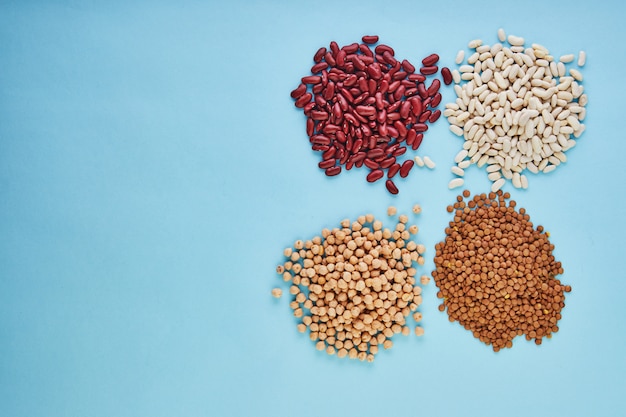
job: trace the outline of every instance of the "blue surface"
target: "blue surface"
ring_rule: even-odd
[[[624,206],[623,70],[626,66],[624,7],[620,2],[427,2],[219,2],[154,2],[2,1],[0,9],[0,416],[380,416],[385,415],[466,416],[570,416],[617,415],[624,410],[625,375],[623,300],[626,289],[623,266]],[[546,226],[566,273],[560,279],[571,286],[558,333],[539,347],[518,338],[512,348],[496,354],[438,311],[433,283],[424,290],[424,337],[394,337],[394,349],[380,353],[373,364],[338,359],[316,351],[306,335],[298,334],[286,297],[275,301],[269,291],[281,282],[274,272],[285,246],[360,214],[371,213],[384,220],[386,207],[392,203],[407,213],[416,201],[423,205],[418,240],[429,248],[423,273],[433,269],[434,244],[443,238],[449,217],[444,209],[458,193],[447,189],[450,165],[461,144],[443,120],[428,131],[419,153],[430,155],[438,164],[436,171],[416,170],[400,184],[400,195],[392,198],[380,184],[368,185],[361,170],[328,180],[316,166],[319,156],[310,150],[304,130],[304,118],[288,95],[311,66],[313,52],[335,39],[340,45],[358,41],[363,34],[377,34],[401,56],[415,63],[434,51],[451,67],[457,51],[476,37],[493,44],[498,27],[548,47],[555,56],[586,50],[585,89],[589,96],[587,130],[565,164],[548,176],[531,176],[527,191],[509,190],[535,223]],[[488,190],[485,172],[474,167],[467,174],[467,185],[474,193]],[[452,88],[446,88],[443,102],[454,99]]]

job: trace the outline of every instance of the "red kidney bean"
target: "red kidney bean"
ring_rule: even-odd
[[[341,171],[341,166],[334,166],[325,170],[325,174],[328,176],[334,176],[338,175]]]
[[[353,54],[358,51],[359,47],[359,44],[357,43],[353,43],[349,45],[347,45],[341,48],[344,51],[348,54]]]
[[[315,123],[315,121],[309,117],[310,118],[307,118],[306,128],[307,136],[311,137],[314,133]]]
[[[354,99],[354,98],[350,92],[350,91],[345,88],[341,87],[339,89],[342,97],[349,103],[353,103]],[[346,108],[347,109],[343,111],[345,111],[348,109]]]
[[[417,86],[419,96],[424,100],[428,97],[428,93],[424,84],[423,83],[419,83]]]
[[[428,119],[429,123],[434,123],[438,120],[441,115],[441,111],[439,110],[435,110]]]
[[[336,66],[336,62],[332,52],[328,51],[325,55],[324,58],[327,63],[332,67],[334,67]]]
[[[303,108],[303,113],[308,116],[310,116],[311,111],[315,108],[316,104],[313,102],[308,102]]]
[[[370,44],[368,45],[374,44],[378,42],[379,38],[377,35],[367,35],[362,37],[362,42],[365,44]]]
[[[417,150],[421,144],[421,143],[423,139],[423,135],[422,133],[418,133],[414,142],[413,143],[412,148],[413,150]]]
[[[397,142],[396,143],[390,144],[389,144],[385,147],[383,151],[384,155],[391,154],[401,146],[401,143]],[[376,149],[381,149],[382,151],[382,148],[378,148]]]
[[[401,64],[403,69],[408,73],[411,74],[415,72],[415,68],[409,61],[405,60],[403,60]]]
[[[379,157],[384,156],[384,152],[386,152],[381,148],[373,148],[367,152],[367,157],[373,160],[374,160]]]
[[[381,68],[379,67],[381,66],[376,63],[374,63],[367,66],[367,71],[368,73],[373,79],[377,80],[381,78],[382,76]]]
[[[396,162],[396,158],[392,156],[385,158],[384,160],[380,162],[380,167],[385,169],[390,167],[391,166]]]
[[[324,99],[330,102],[335,95],[335,85],[333,82],[329,82],[325,89],[323,90],[322,94]]]
[[[397,81],[399,80],[400,81],[406,78],[407,77],[407,73],[403,71],[397,71],[399,72],[395,72],[392,76],[392,80]]]
[[[417,88],[410,88],[405,91],[405,97],[409,98],[410,97],[414,96],[414,95],[418,94],[418,92]]]
[[[322,169],[327,169],[332,167],[335,166],[336,162],[337,161],[333,158],[329,158],[329,159],[322,160],[322,161],[318,163],[318,167]]]
[[[329,115],[324,111],[312,111],[311,114],[311,118],[314,120],[324,120],[328,119]]]
[[[363,162],[364,162],[364,165],[373,170],[376,169],[380,168],[380,164],[376,162],[371,159],[366,157]]]
[[[453,79],[450,69],[447,67],[443,67],[441,70],[442,77],[445,84],[445,85],[449,85],[452,83]]]
[[[299,108],[303,108],[306,104],[310,102],[313,97],[311,93],[305,93],[305,94],[298,98],[295,103],[295,106]]]
[[[408,79],[409,81],[420,82],[424,82],[426,79],[425,75],[412,73],[413,74],[408,75]]]
[[[387,122],[394,122],[399,120],[402,118],[400,113],[398,112],[394,112],[392,113],[388,113],[387,118]]]
[[[330,48],[333,54],[336,55],[339,51],[340,49],[336,41],[331,41],[330,44]]]
[[[410,99],[411,105],[411,110],[413,115],[417,117],[422,113],[423,107],[422,101],[417,97],[415,97]]]
[[[322,128],[322,132],[326,135],[333,135],[340,130],[340,127],[336,125],[329,123]]]
[[[426,110],[420,115],[418,119],[419,123],[424,123],[428,120],[432,113],[432,111],[430,110]]]
[[[439,91],[440,85],[441,84],[439,80],[438,79],[434,79],[432,83],[428,89],[427,90],[429,96],[432,97]]]
[[[411,110],[411,102],[407,100],[408,101],[403,102],[403,103],[400,108],[400,115],[402,119],[404,119],[408,118],[409,115]]]
[[[312,150],[317,151],[323,152],[327,151],[330,147],[331,146],[325,145],[321,145],[313,144],[312,146]]]
[[[424,66],[432,66],[438,62],[439,58],[438,54],[434,53],[433,53],[422,60],[423,67]]]
[[[403,146],[396,149],[392,152],[392,155],[397,158],[407,152],[407,148]]]
[[[396,128],[392,126],[387,126],[387,131],[388,135],[387,136],[394,138],[398,138],[399,136],[399,134]]]
[[[321,82],[321,77],[319,76],[311,75],[313,76],[308,76],[302,77],[301,81],[302,81],[303,84],[317,84]]]
[[[368,182],[372,183],[377,181],[382,178],[384,174],[383,170],[379,169],[374,169],[368,174],[366,178]]]
[[[319,145],[328,145],[330,144],[330,140],[331,139],[326,136],[322,135],[317,134],[319,135],[313,135],[310,139],[311,143]]]
[[[381,123],[379,126],[378,130],[381,136],[386,137],[388,134],[388,128],[386,124],[387,123]]]
[[[388,113],[392,113],[397,111],[400,107],[402,103],[403,102],[395,102],[388,107],[387,112]]]
[[[362,52],[365,57],[373,57],[373,53],[367,44],[360,44],[359,46],[359,50]]]
[[[326,54],[327,50],[325,47],[320,47],[314,55],[314,58],[313,58],[316,63],[319,63],[324,56]]]
[[[343,86],[348,87],[354,86],[358,81],[358,77],[355,75],[354,74],[350,74],[343,82]]]
[[[399,81],[395,81],[390,84],[389,83],[388,92],[391,93],[395,93],[396,90],[401,86],[401,82]]]
[[[366,99],[369,97],[369,93],[366,91],[354,99],[353,104],[357,105],[362,103]]]
[[[406,178],[414,165],[414,161],[411,159],[405,161],[402,165],[400,169],[400,175],[402,178]]]
[[[430,106],[434,108],[438,106],[440,103],[442,99],[442,97],[441,93],[436,93],[432,98],[430,102]]]
[[[438,67],[436,66],[426,66],[420,68],[420,73],[422,73],[424,75],[430,75],[434,74],[438,72]]]
[[[387,173],[387,177],[390,179],[394,177],[400,169],[400,164],[396,163],[389,167]]]
[[[401,84],[395,92],[394,92],[393,96],[396,101],[401,101],[402,96],[403,97],[406,90],[406,87],[402,85]]]
[[[372,149],[376,147],[377,143],[377,137],[375,136],[370,136],[368,139],[368,148]]]
[[[417,123],[413,125],[413,127],[416,131],[417,132],[424,132],[424,131],[428,130],[428,125],[427,125],[424,123]]]
[[[391,179],[388,179],[385,184],[387,189],[390,193],[395,195],[398,194],[398,189],[394,183]]]
[[[314,85],[312,89],[312,91],[314,94],[318,94],[321,93],[324,88],[324,85],[321,83],[317,83],[319,84]]]
[[[346,163],[348,159],[351,155],[349,152],[344,152],[344,154],[340,157],[339,161],[340,165],[344,165]],[[341,149],[337,151],[340,152],[344,149]]]
[[[393,125],[396,129],[397,130],[400,137],[405,138],[407,134],[407,129],[404,123],[399,120],[396,120]]]
[[[385,52],[389,52],[392,56],[396,56],[395,55],[394,49],[389,46],[384,44],[380,44],[375,47],[375,53],[378,54],[382,55]]]
[[[361,71],[365,70],[367,65],[366,65],[364,61],[358,57],[355,56],[352,60],[352,62],[357,69]]]
[[[352,156],[352,159],[355,163],[364,161],[364,160],[367,156],[367,154],[365,152],[361,151],[359,152],[358,152]]]
[[[306,93],[307,87],[306,85],[301,83],[298,87],[291,92],[291,97],[295,99],[297,99]]]
[[[408,146],[411,146],[413,142],[415,139],[417,133],[416,133],[414,129],[410,128],[407,133],[406,142]]]
[[[311,73],[315,74],[320,72],[328,68],[328,63],[324,62],[320,62],[316,64],[311,68]]]
[[[334,159],[334,157],[337,151],[337,148],[333,147],[330,147],[327,151],[323,152],[322,157],[323,160]]]
[[[390,65],[395,66],[395,65],[397,61],[388,51],[385,51],[383,54],[383,61]]]

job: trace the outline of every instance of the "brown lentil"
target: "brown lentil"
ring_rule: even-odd
[[[525,334],[527,340],[534,340],[538,346],[543,339],[558,331],[557,324],[564,306],[564,293],[572,291],[570,285],[562,285],[556,276],[563,273],[561,263],[556,261],[552,253],[554,249],[541,225],[534,228],[529,216],[523,208],[516,210],[516,202],[512,200],[507,204],[510,194],[501,192],[475,195],[470,198],[467,189],[447,211],[454,214],[454,218],[446,229],[446,239],[437,244],[434,261],[436,268],[432,275],[439,290],[437,297],[444,300],[438,310],[447,311],[450,321],[457,321],[477,338],[497,351],[504,347],[511,348],[514,337]]]
[[[340,223],[341,227],[322,230],[321,237],[317,236],[303,244],[301,240],[295,241],[293,250],[289,248],[284,251],[286,263],[277,268],[284,280],[292,282],[288,292],[292,295],[290,307],[296,317],[302,317],[297,326],[299,332],[310,330],[309,336],[317,349],[332,355],[371,362],[381,348],[388,349],[393,346],[391,338],[396,334],[410,335],[407,318],[411,314],[421,320],[421,313],[416,312],[422,301],[422,289],[417,281],[417,270],[413,263],[423,264],[425,247],[410,240],[413,228],[406,229],[407,215],[401,215],[393,228],[387,228],[372,215],[359,216],[355,223],[346,218]],[[298,254],[299,258],[295,260],[293,254]]]

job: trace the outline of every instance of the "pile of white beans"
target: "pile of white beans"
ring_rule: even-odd
[[[525,47],[523,38],[512,35],[506,36],[505,31],[499,28],[498,35],[500,42],[490,46],[483,44],[481,40],[472,40],[468,46],[474,51],[463,65],[464,51],[459,51],[455,62],[461,66],[452,72],[457,99],[452,103],[448,103],[443,114],[448,119],[452,133],[465,138],[463,148],[455,157],[456,165],[450,168],[455,177],[449,184],[449,189],[463,186],[464,170],[471,164],[486,168],[494,192],[501,188],[508,178],[516,188],[528,188],[528,180],[524,171],[548,173],[567,160],[565,152],[575,146],[576,141],[586,128],[582,122],[585,118],[587,97],[581,84],[583,77],[579,70],[565,67],[574,61],[575,56],[571,54],[555,59],[544,46],[537,44]],[[578,56],[577,66],[584,67],[586,56],[582,50]]]

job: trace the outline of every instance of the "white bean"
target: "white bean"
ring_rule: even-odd
[[[459,168],[464,169],[468,168],[471,164],[470,160],[465,160],[457,164]]]
[[[578,55],[578,59],[577,64],[579,67],[583,67],[585,65],[586,61],[586,52],[581,50]]]
[[[465,159],[468,155],[468,151],[464,149],[460,151],[459,151],[455,157],[454,159],[455,163],[459,163]]]
[[[451,125],[449,128],[451,132],[458,136],[463,136],[463,129],[460,127],[456,125]]]
[[[547,174],[548,173],[554,171],[556,169],[556,165],[546,165],[543,169],[543,173]]]
[[[525,41],[524,38],[513,35],[509,35],[507,39],[508,39],[509,44],[510,44],[513,46],[523,46]]]
[[[415,164],[420,167],[422,167],[424,166],[424,162],[420,156],[415,156],[414,161],[415,159]]]
[[[568,54],[566,55],[562,55],[559,59],[559,61],[565,63],[569,63],[573,61],[574,59],[574,54]]]
[[[516,188],[522,188],[521,179],[520,174],[516,172],[513,175],[512,180],[513,186]]]
[[[452,180],[451,180],[448,185],[448,188],[451,189],[457,188],[463,186],[464,182],[463,178],[456,178]]]
[[[502,42],[506,41],[506,36],[505,32],[503,28],[499,28],[497,32],[497,35],[500,42]]]
[[[521,185],[523,189],[527,189],[528,187],[528,180],[526,176],[522,174],[521,176],[520,174]]]
[[[436,165],[435,164],[428,156],[424,156],[423,159],[423,161],[426,167],[430,169],[434,169]]]
[[[453,166],[452,168],[451,166],[451,172],[456,175],[461,177],[464,176],[464,170],[461,168],[457,166]]]
[[[570,75],[576,80],[578,81],[582,81],[583,80],[583,76],[582,75],[578,70],[571,68],[569,71]]]
[[[493,183],[491,187],[491,191],[494,192],[496,192],[504,185],[505,181],[502,177],[494,182]]]
[[[468,43],[468,47],[471,49],[474,49],[480,47],[482,44],[482,40],[478,39],[474,39]]]
[[[464,59],[465,54],[464,50],[459,50],[457,54],[455,59],[455,63],[458,65],[462,63]]]

